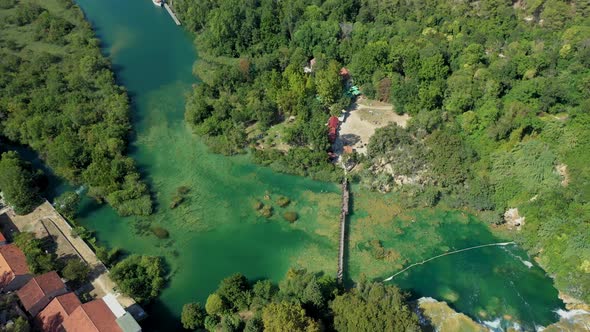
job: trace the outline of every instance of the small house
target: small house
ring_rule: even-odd
[[[333,129],[337,129],[339,126],[340,122],[337,116],[331,116],[328,121],[328,124],[327,124],[330,129],[335,128]]]
[[[33,278],[17,291],[18,296],[25,309],[31,316],[35,317],[42,310],[56,297],[67,293],[68,291],[65,285],[59,276],[55,271],[52,271]]]
[[[70,292],[56,297],[35,317],[35,324],[38,330],[44,332],[60,332],[62,329],[62,325],[66,318],[78,307],[82,305],[82,304],[78,298],[74,293]]]
[[[6,245],[0,246],[0,292],[5,292],[14,291],[24,286],[32,277],[32,275],[28,267],[25,254],[15,245],[11,243]]]
[[[62,325],[63,327],[63,331],[70,332],[123,332],[123,331],[117,322],[116,316],[102,299],[97,299],[83,304],[75,309],[65,320]]]
[[[8,243],[7,240],[4,235],[0,232],[0,246],[3,246],[7,244]]]

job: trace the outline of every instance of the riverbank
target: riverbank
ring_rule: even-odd
[[[115,283],[110,279],[108,269],[97,257],[94,251],[79,237],[74,235],[72,228],[69,224],[54,208],[48,201],[44,202],[27,215],[16,215],[12,209],[8,208],[0,211],[0,226],[4,232],[11,234],[15,232],[29,232],[39,239],[47,239],[55,244],[54,251],[58,260],[66,257],[77,256],[90,267],[89,281],[90,285],[84,291],[94,298],[101,298],[110,294],[128,311],[138,320],[144,319],[146,315],[142,308],[131,298],[119,292]]]
[[[171,267],[171,282],[151,308],[152,318],[146,325],[152,330],[175,330],[183,303],[199,300],[202,304],[222,278],[237,272],[244,273],[249,279],[268,278],[280,281],[291,265],[336,276],[340,201],[339,189],[331,184],[276,173],[253,164],[249,156],[225,157],[212,154],[184,123],[184,96],[196,81],[190,74],[195,56],[191,36],[176,27],[164,11],[145,2],[135,1],[130,2],[78,0],[102,41],[103,51],[111,56],[119,81],[126,86],[132,97],[135,137],[130,149],[142,172],[151,184],[157,204],[156,214],[143,218],[121,218],[108,207],[85,199],[78,213],[79,222],[94,232],[102,243],[131,252],[165,257]],[[353,188],[350,234],[354,241],[348,260],[351,281],[362,273],[382,280],[406,260],[410,261],[465,244],[490,234],[480,222],[457,213],[413,211],[414,215],[402,216],[388,196],[379,196]],[[550,281],[504,251],[485,251],[484,255],[464,256],[416,271],[402,279],[404,288],[442,298],[452,298],[469,311],[469,306],[485,308],[490,316],[505,309],[496,299],[505,297],[511,312],[526,312],[529,308],[516,293],[522,293],[545,320],[556,319],[551,311],[556,307]],[[268,219],[253,207],[257,200],[273,208]],[[149,231],[152,226],[168,230],[169,238],[159,239]],[[175,197],[181,187],[188,190],[181,203],[173,208]],[[292,223],[284,221],[283,214],[290,211],[297,212],[299,219]],[[285,208],[275,202],[279,196],[289,197],[290,202]],[[525,288],[530,283],[545,294],[530,294]],[[470,298],[468,294],[483,287],[486,293]],[[510,282],[518,279],[526,282],[512,286]],[[494,294],[497,289],[507,289],[506,294]],[[461,275],[457,276],[457,266],[462,267]],[[154,66],[154,59],[165,59]],[[382,252],[389,258],[378,259]]]

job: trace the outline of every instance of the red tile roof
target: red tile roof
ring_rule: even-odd
[[[13,244],[2,246],[0,248],[0,289],[6,286],[13,280],[16,275],[23,275],[30,274],[25,255],[18,247]]]
[[[26,310],[28,311],[47,295],[66,288],[65,285],[55,271],[52,271],[33,278],[27,284],[17,291],[17,294]]]
[[[328,123],[328,127],[333,128],[337,128],[339,124],[339,119],[337,117],[333,116],[332,115],[329,119]]]
[[[40,331],[47,332],[56,332],[60,331],[63,322],[76,308],[82,305],[79,299],[74,293],[71,292],[54,298],[37,316],[36,319],[36,323]]]
[[[116,322],[116,318],[115,316],[102,299],[99,299],[83,304],[74,310],[65,320],[62,326],[66,332],[123,332]]]

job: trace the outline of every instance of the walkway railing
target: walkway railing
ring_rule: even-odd
[[[339,249],[338,266],[337,279],[340,284],[343,280],[344,268],[344,256],[346,236],[346,220],[349,213],[349,195],[348,182],[346,178],[345,178],[342,184],[342,201],[341,208],[340,231]]]

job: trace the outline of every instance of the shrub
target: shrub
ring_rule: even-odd
[[[181,321],[184,328],[193,330],[198,328],[202,328],[204,326],[206,314],[204,310],[199,303],[188,303],[183,306],[181,317]]]
[[[169,237],[169,232],[165,228],[157,226],[155,226],[151,228],[152,233],[158,238],[161,239],[165,239]]]
[[[173,198],[171,203],[170,204],[170,208],[173,209],[174,209],[180,205],[184,201],[184,197],[183,196],[175,195]]]
[[[279,205],[281,207],[285,207],[290,204],[290,199],[288,197],[284,196],[279,196],[276,201],[277,205]]]
[[[123,293],[134,298],[137,302],[146,303],[158,296],[165,283],[164,275],[165,271],[163,258],[159,257],[132,255],[120,262],[112,268],[110,275]]]
[[[287,211],[283,213],[283,218],[289,222],[293,223],[294,222],[298,220],[298,215],[296,212],[292,211]]]
[[[181,186],[177,188],[177,193],[182,196],[183,196],[189,193],[190,192],[190,188],[187,186]]]
[[[268,205],[265,205],[260,211],[261,215],[266,218],[268,218],[272,217],[273,213],[273,209],[272,206]]]
[[[61,272],[61,275],[68,280],[73,281],[77,283],[81,283],[85,282],[88,278],[88,273],[89,275],[90,270],[89,266],[80,259],[69,259]]]
[[[253,208],[257,211],[261,210],[264,206],[265,205],[261,202],[257,200],[256,200],[253,205]]]

